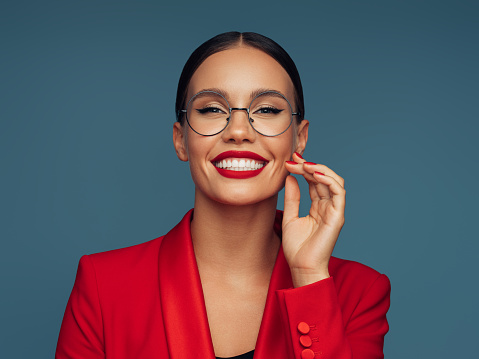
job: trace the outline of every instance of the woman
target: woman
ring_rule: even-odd
[[[303,95],[299,74],[289,55],[275,42],[259,34],[231,32],[210,39],[193,52],[184,68],[179,82],[176,105],[178,120],[173,127],[173,141],[179,160],[188,161],[195,186],[195,204],[178,225],[165,236],[136,246],[82,257],[61,328],[56,354],[59,358],[253,358],[279,358],[383,358],[383,337],[388,330],[386,315],[389,305],[390,284],[386,276],[358,263],[338,259],[331,256],[344,221],[345,192],[343,179],[326,166],[306,161],[303,156],[308,138],[308,121],[304,119]],[[312,203],[308,217],[298,218],[300,195],[297,180],[288,173],[300,174],[308,183]],[[278,193],[285,186],[284,213],[276,210]]]

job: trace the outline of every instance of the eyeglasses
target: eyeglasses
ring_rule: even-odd
[[[274,91],[268,91],[258,94],[251,102],[248,108],[232,108],[224,96],[214,91],[205,90],[194,95],[188,102],[185,110],[180,110],[181,113],[186,113],[186,119],[189,126],[196,133],[203,136],[212,136],[220,133],[228,126],[231,117],[232,111],[246,111],[248,115],[248,121],[254,130],[264,136],[272,137],[280,135],[286,131],[291,125],[294,116],[300,115],[299,112],[294,112],[290,103],[281,93]]]

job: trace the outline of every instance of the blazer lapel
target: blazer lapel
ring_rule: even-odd
[[[281,314],[280,302],[276,292],[277,290],[293,288],[291,273],[287,262],[284,256],[282,245],[280,247],[270,281],[265,307],[256,345],[254,357],[257,359],[264,359],[268,358],[287,359],[293,357],[290,355],[289,336],[285,335],[284,323]],[[277,211],[274,229],[281,238],[282,217],[283,211]]]
[[[178,359],[199,357],[214,359],[215,357],[207,316],[203,293],[191,238],[190,226],[193,210],[189,210],[180,223],[175,227],[163,238],[159,253],[159,285],[161,305],[170,359]],[[281,289],[292,288],[292,281],[289,267],[285,259],[282,248],[280,247],[270,281],[265,308],[256,345],[254,357],[259,359],[274,358],[289,358],[289,348],[281,316],[281,309],[275,292]],[[282,213],[278,210],[274,229],[280,234]]]
[[[175,227],[163,238],[159,253],[159,279],[160,297],[167,341],[170,358],[175,359],[194,358],[198,357],[207,358],[215,358],[212,341],[207,318],[206,310],[202,288],[191,239],[190,224],[193,210],[189,210],[180,223]]]

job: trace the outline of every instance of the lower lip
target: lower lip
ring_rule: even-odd
[[[236,171],[228,170],[216,167],[215,167],[219,174],[225,177],[229,178],[240,179],[244,179],[251,178],[256,176],[263,170],[265,166],[263,166],[263,167],[256,170],[248,171]]]

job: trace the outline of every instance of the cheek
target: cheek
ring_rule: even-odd
[[[211,138],[204,137],[198,138],[198,135],[189,133],[189,137],[187,141],[187,146],[188,158],[191,172],[194,180],[195,180],[195,176],[199,171],[203,171],[208,164],[208,156],[209,152],[213,145]]]
[[[193,134],[189,132],[187,136],[186,146],[191,164],[195,163],[202,158],[206,158],[206,155],[208,146],[208,142],[209,138],[205,137],[199,137],[199,135],[193,133]]]
[[[285,133],[285,135],[288,134],[288,135],[278,139],[277,143],[274,144],[274,148],[273,151],[278,155],[274,157],[276,157],[279,159],[283,159],[288,160],[290,159],[293,152],[294,152],[296,139],[295,132],[296,131],[293,131]]]

